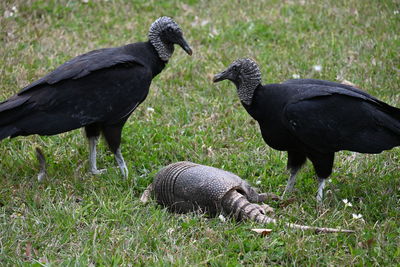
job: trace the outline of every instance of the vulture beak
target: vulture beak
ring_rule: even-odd
[[[217,74],[213,77],[213,81],[214,83],[222,81],[228,78],[229,74],[230,73],[226,70]]]
[[[182,36],[182,38],[179,43],[178,43],[187,54],[192,55],[192,50],[184,38]]]

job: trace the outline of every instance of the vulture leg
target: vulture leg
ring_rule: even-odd
[[[125,162],[120,149],[119,147],[114,154],[115,154],[115,158],[120,169],[125,179],[126,178],[128,177],[128,169]]]
[[[100,136],[92,136],[94,137],[89,137],[89,154],[90,170],[92,174],[97,175],[105,172],[107,170],[103,169],[99,170],[97,168],[97,164],[96,160],[97,156],[97,145],[99,137]]]
[[[325,185],[325,178],[318,178],[319,185],[318,187],[317,196],[316,198],[318,203],[321,203],[323,198],[323,192]]]
[[[283,194],[283,196],[288,193],[292,192],[296,181],[296,177],[298,172],[299,171],[306,160],[306,156],[302,153],[300,152],[288,151],[288,157],[287,168],[288,168],[290,172],[290,176],[288,180],[287,185]]]
[[[96,149],[98,141],[100,134],[100,128],[97,124],[93,124],[85,127],[85,129],[86,135],[89,141],[89,156],[90,172],[95,175],[97,175],[105,172],[105,169],[98,170],[96,161],[97,155],[97,151]]]
[[[313,153],[308,155],[309,158],[313,164],[315,170],[318,177],[318,180],[319,184],[316,198],[318,203],[321,203],[323,198],[323,192],[325,185],[325,179],[327,179],[330,175],[332,171],[334,159],[334,153],[320,154],[322,153],[315,154]]]
[[[115,125],[103,126],[102,129],[103,134],[109,146],[110,150],[114,153],[116,161],[124,177],[127,178],[128,176],[128,169],[125,162],[120,149],[121,138],[122,128],[126,120],[124,120],[124,121],[120,123]]]
[[[37,147],[36,150],[36,155],[39,163],[40,169],[40,170],[37,177],[39,182],[43,181],[43,179],[47,176],[46,165],[45,157],[41,149]]]

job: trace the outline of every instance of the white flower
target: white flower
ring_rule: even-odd
[[[209,32],[209,37],[213,38],[219,34],[218,30],[217,29],[213,27],[211,30],[210,34]]]
[[[332,179],[328,179],[328,182],[331,183],[332,183]]]
[[[261,184],[261,180],[258,180],[255,182],[256,184],[257,185]]]
[[[300,75],[298,74],[294,74],[292,75],[293,79],[299,79],[300,77]]]
[[[83,3],[88,3],[90,1],[88,0],[82,0]]]
[[[221,214],[217,217],[219,218],[221,222],[226,222],[226,218]]]
[[[395,10],[393,13],[396,15],[399,14],[400,11],[399,10]]]
[[[313,67],[314,71],[321,72],[322,68],[322,66],[320,65],[314,65]]]
[[[150,107],[149,108],[148,106],[147,111],[151,113],[155,111],[154,108]]]
[[[6,18],[13,17],[14,16],[14,12],[6,10],[7,11],[5,11],[3,16]]]
[[[204,26],[210,23],[209,22],[208,20],[202,20],[200,24],[202,26]]]
[[[348,199],[344,199],[342,200],[345,205],[345,207],[352,207],[352,203],[347,200]]]
[[[13,6],[11,9],[12,11],[16,13],[17,11],[18,13],[18,10],[16,6]]]
[[[363,217],[362,214],[352,214],[353,219],[361,219]]]

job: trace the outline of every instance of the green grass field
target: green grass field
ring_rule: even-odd
[[[180,25],[195,54],[190,58],[178,46],[166,69],[153,80],[148,98],[133,114],[124,128],[122,150],[130,171],[129,179],[123,179],[106,145],[101,141],[98,156],[98,167],[107,169],[107,173],[94,177],[88,173],[88,145],[80,130],[49,137],[32,136],[3,140],[0,145],[0,265],[51,266],[113,266],[125,265],[172,266],[301,265],[310,266],[325,265],[334,266],[355,265],[398,266],[400,255],[400,147],[377,155],[364,155],[345,151],[336,154],[334,171],[325,191],[324,207],[317,212],[315,198],[317,186],[312,166],[309,162],[299,175],[294,196],[297,201],[285,207],[271,203],[276,209],[275,217],[287,222],[353,229],[355,234],[315,234],[268,225],[274,231],[266,238],[249,231],[263,226],[250,222],[237,223],[229,219],[225,222],[199,214],[177,215],[168,213],[153,201],[145,205],[138,198],[160,168],[175,161],[187,160],[229,170],[246,179],[264,191],[282,194],[288,177],[285,153],[270,149],[263,141],[257,125],[240,104],[233,84],[228,82],[213,84],[211,77],[239,57],[252,57],[260,64],[264,83],[280,82],[298,75],[302,78],[315,78],[335,81],[348,80],[384,101],[400,108],[400,56],[400,1],[349,0],[323,1],[314,0],[220,1],[191,0],[183,2],[174,0],[100,1],[83,1],[7,0],[0,3],[0,101],[9,97],[31,82],[41,77],[70,58],[91,50],[147,40],[147,29],[155,19],[164,15],[172,16]],[[38,165],[33,150],[39,145],[47,156],[49,178],[42,183],[37,182]],[[348,199],[353,206],[346,206],[342,199]],[[352,214],[362,214],[362,219],[354,219]],[[314,71],[316,65],[321,65],[322,71]]]

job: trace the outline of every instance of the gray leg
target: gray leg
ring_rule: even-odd
[[[97,153],[96,148],[99,136],[93,136],[91,137],[89,137],[89,156],[90,170],[92,174],[96,175],[105,172],[105,169],[99,170],[97,169],[97,165],[96,161]]]
[[[43,153],[40,148],[37,147],[36,150],[36,155],[39,162],[40,168],[40,170],[37,177],[39,182],[43,181],[46,176],[47,176],[46,167],[45,157]]]
[[[302,166],[296,168],[292,168],[291,170],[291,173],[289,178],[287,182],[287,185],[284,192],[282,196],[286,196],[284,195],[290,193],[293,191],[295,183],[296,183],[296,178],[297,174],[301,167]]]
[[[319,185],[318,187],[317,196],[316,198],[318,203],[321,204],[323,199],[323,192],[325,185],[325,179],[323,178],[318,178]]]
[[[322,204],[323,196],[323,192],[325,185],[325,179],[326,179],[331,175],[334,159],[334,153],[321,154],[319,153],[314,153],[309,155],[309,157],[312,162],[317,175],[319,184],[316,199],[318,203],[318,204]]]
[[[288,180],[287,185],[284,192],[282,196],[293,191],[294,186],[296,182],[296,176],[298,172],[299,171],[306,160],[306,156],[302,152],[294,151],[288,151],[288,158],[287,167],[289,171],[290,169],[290,176]]]
[[[119,147],[116,151],[115,156],[115,158],[120,169],[125,179],[126,178],[128,177],[128,169],[125,162],[121,152]]]

